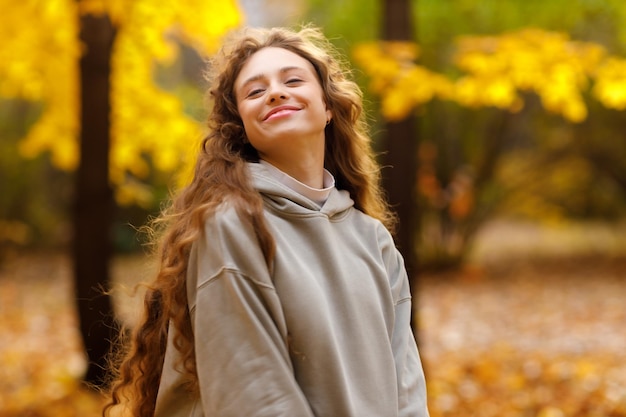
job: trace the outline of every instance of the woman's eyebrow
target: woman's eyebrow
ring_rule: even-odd
[[[294,70],[304,70],[304,68],[297,66],[288,66],[280,69],[280,73],[283,73],[288,72]]]

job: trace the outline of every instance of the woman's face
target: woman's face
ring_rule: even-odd
[[[290,155],[290,148],[296,152],[296,146],[324,143],[324,129],[331,116],[331,112],[326,107],[323,97],[323,92],[314,67],[309,61],[294,53],[283,48],[267,47],[258,51],[251,56],[242,68],[235,82],[235,92],[238,109],[248,139],[263,159],[272,159],[278,155]]]

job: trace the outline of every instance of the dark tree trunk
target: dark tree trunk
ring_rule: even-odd
[[[102,292],[108,288],[109,270],[109,261],[112,251],[110,234],[114,205],[108,177],[109,168],[110,100],[110,60],[115,31],[107,17],[82,16],[80,37],[85,49],[80,61],[80,97],[81,103],[80,164],[76,174],[73,253],[73,263],[80,328],[89,362],[85,382],[98,386],[103,383],[106,362],[114,327],[114,320],[110,298]]]
[[[399,219],[399,225],[396,235],[396,242],[399,249],[405,258],[406,266],[414,296],[414,301],[416,305],[417,273],[417,256],[415,250],[415,246],[417,227],[417,208],[414,192],[417,173],[417,151],[418,141],[416,116],[411,116],[401,122],[388,122],[385,129],[386,133],[383,158],[383,185],[388,194],[388,198]],[[385,0],[383,14],[383,40],[389,40],[410,41],[414,40],[414,29],[412,21],[411,0]],[[414,319],[411,324],[417,337],[417,328]]]

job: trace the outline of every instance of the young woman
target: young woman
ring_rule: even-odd
[[[209,120],[210,133],[203,143],[192,183],[178,194],[159,222],[166,225],[160,241],[160,271],[145,296],[145,319],[134,332],[115,381],[105,416],[120,406],[129,408],[133,416],[276,417],[359,417],[428,416],[424,377],[410,324],[411,306],[408,282],[403,263],[390,234],[393,219],[379,189],[379,175],[364,124],[360,91],[343,70],[330,45],[317,29],[306,28],[296,32],[284,29],[245,30],[229,41],[210,65],[213,105]]]

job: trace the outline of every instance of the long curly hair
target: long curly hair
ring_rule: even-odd
[[[180,371],[186,376],[191,394],[198,392],[198,380],[195,361],[194,340],[186,293],[186,272],[191,247],[202,233],[204,222],[226,198],[236,208],[241,218],[252,225],[269,267],[274,253],[274,241],[264,219],[262,197],[252,186],[245,163],[258,161],[258,152],[246,141],[243,123],[237,111],[234,84],[241,68],[254,53],[265,47],[280,47],[295,53],[311,62],[319,78],[326,104],[333,114],[332,122],[325,127],[325,166],[335,177],[337,188],[347,190],[358,209],[379,220],[391,230],[395,219],[384,198],[380,185],[380,172],[372,150],[362,106],[362,94],[357,85],[349,79],[349,72],[330,43],[317,28],[304,27],[296,31],[284,28],[260,29],[244,29],[230,35],[222,48],[209,62],[207,76],[210,82],[209,96],[211,109],[208,121],[209,134],[203,141],[191,183],[172,198],[170,204],[150,226],[157,246],[160,265],[155,279],[146,286],[143,319],[130,335],[120,339],[117,358],[111,365],[112,380],[108,402],[103,411],[103,416],[115,415],[119,406],[135,417],[153,417],[158,389],[162,371],[170,326],[174,329],[173,345],[181,353]]]

